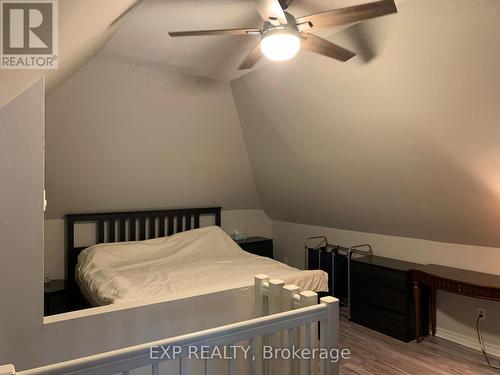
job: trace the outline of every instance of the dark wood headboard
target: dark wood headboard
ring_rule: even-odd
[[[221,207],[204,208],[167,209],[155,210],[97,213],[88,213],[66,214],[66,277],[71,287],[76,287],[75,276],[75,269],[77,264],[78,254],[87,247],[75,247],[75,223],[92,223],[96,225],[96,239],[95,244],[102,243],[142,240],[156,238],[200,227],[200,216],[214,216],[216,226],[221,226]]]

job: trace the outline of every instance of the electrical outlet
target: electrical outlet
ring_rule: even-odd
[[[477,308],[476,311],[476,318],[480,316],[482,321],[486,321],[486,309],[482,308]]]

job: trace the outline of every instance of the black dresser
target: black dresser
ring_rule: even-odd
[[[418,264],[376,256],[367,256],[352,260],[351,266],[351,320],[356,323],[378,331],[392,337],[408,342],[415,339],[415,314],[411,283],[411,269],[416,268]],[[421,317],[423,332],[428,332],[429,322],[428,298],[422,298]]]
[[[253,254],[266,257],[273,258],[273,243],[272,239],[267,238],[263,237],[250,237],[240,240],[235,240],[236,243],[244,250]]]

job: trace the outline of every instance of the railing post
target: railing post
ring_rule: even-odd
[[[264,288],[264,283],[269,281],[269,277],[267,275],[263,274],[259,274],[254,277],[255,291],[255,315],[256,317],[260,317],[264,315]]]
[[[339,303],[338,299],[330,296],[328,296],[321,298],[320,302],[326,305],[327,312],[327,316],[326,325],[325,329],[322,329],[322,332],[325,336],[323,340],[325,347],[329,352],[333,349],[338,349],[339,343]],[[333,362],[328,359],[325,364],[325,370],[326,375],[339,375],[339,361]]]
[[[294,309],[295,308],[294,303],[295,305],[295,295],[298,295],[300,292],[300,288],[296,285],[291,284],[289,285],[285,285],[283,288],[283,298],[282,305],[283,311],[289,311]]]
[[[270,315],[282,312],[283,293],[284,281],[277,279],[271,279],[269,282],[268,305],[268,314]],[[282,336],[281,332],[276,332],[273,334],[268,336],[271,347],[276,348],[283,348],[283,343]],[[268,366],[268,374],[280,374],[280,367],[281,361],[277,359],[272,359],[267,362]]]
[[[308,348],[312,350],[318,346],[317,337],[317,322],[306,325],[305,327],[301,327],[301,348]],[[310,291],[305,291],[300,293],[300,307],[306,307],[316,305],[318,302],[318,297],[317,293]],[[300,364],[301,368],[300,375],[306,375],[308,374],[313,375],[317,374],[317,359],[306,360],[302,359]]]
[[[264,307],[264,300],[265,296],[264,291],[264,283],[269,281],[269,277],[264,274],[259,274],[254,277],[255,291],[255,316],[260,317],[265,314]],[[258,337],[253,340],[252,347],[252,351],[255,357],[255,361],[253,361],[254,371],[252,372],[256,375],[262,375],[264,370],[263,353],[263,341],[262,337]]]
[[[295,309],[295,296],[300,294],[300,288],[296,285],[291,284],[283,286],[283,300],[282,305],[283,311],[290,311]],[[283,344],[289,349],[293,352],[293,348],[296,344],[297,337],[296,332],[296,328],[292,328],[283,332]],[[291,357],[289,361],[284,361],[283,369],[283,373],[286,375],[296,374],[297,372],[296,366],[297,362]]]
[[[3,365],[1,366],[0,367],[0,375],[15,375],[16,373],[15,369],[13,365]]]
[[[269,312],[268,310],[269,315],[278,313],[282,311],[283,291],[284,281],[277,279],[273,279],[269,281],[269,296],[268,294],[269,302]]]

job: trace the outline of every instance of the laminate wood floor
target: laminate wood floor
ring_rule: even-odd
[[[342,348],[349,348],[351,352],[351,359],[342,361],[340,375],[400,375],[404,374],[419,375],[442,375],[446,374],[463,375],[483,374],[500,375],[500,371],[489,368],[486,364],[484,358],[480,352],[465,347],[437,337],[429,337],[419,344],[415,342],[406,343],[389,337],[341,318],[340,327],[340,339]]]

